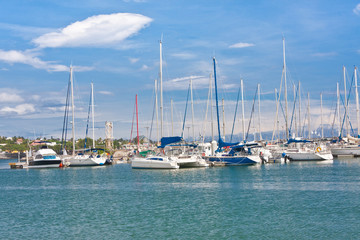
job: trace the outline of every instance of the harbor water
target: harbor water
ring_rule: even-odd
[[[360,239],[360,158],[320,162],[273,164],[247,166],[168,170],[134,170],[127,164],[98,167],[52,169],[9,169],[9,160],[0,160],[0,217],[0,239]]]

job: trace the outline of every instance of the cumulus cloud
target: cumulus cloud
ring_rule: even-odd
[[[69,71],[69,67],[64,65],[58,64],[54,62],[50,61],[44,61],[37,57],[38,53],[33,51],[19,51],[13,50],[5,51],[0,49],[0,61],[2,61],[10,64],[19,63],[26,64],[38,69],[43,69],[48,71],[55,72]],[[93,69],[92,67],[80,66],[73,66],[74,70],[79,71],[88,71]]]
[[[358,15],[360,15],[360,3],[356,5],[356,6],[353,10],[354,13]]]
[[[91,46],[102,47],[106,47],[113,46],[118,43],[135,34],[143,28],[145,28],[153,20],[150,18],[140,14],[124,13],[114,13],[116,14],[102,15],[98,15],[90,17],[82,21],[78,21],[69,25],[66,27],[55,32],[51,32],[43,35],[33,40],[36,45],[41,48],[45,48],[49,47],[53,48],[60,47],[87,47]]]
[[[234,44],[228,47],[231,48],[243,48],[255,46],[255,44],[251,43],[246,43],[241,42]]]
[[[24,51],[26,52],[13,50],[8,51],[0,50],[0,61],[6,62],[12,64],[16,63],[20,63],[27,64],[39,69],[44,69],[50,71],[68,71],[68,67],[51,62],[43,61],[37,57],[36,57],[34,53],[29,51]]]
[[[0,109],[0,113],[4,114],[11,113],[15,113],[19,115],[25,115],[23,114],[31,113],[35,112],[35,108],[33,104],[21,104],[14,107],[2,107],[4,108]]]
[[[10,103],[22,102],[24,101],[22,97],[15,93],[11,93],[3,92],[1,93],[0,94],[0,102],[7,103],[5,102]]]

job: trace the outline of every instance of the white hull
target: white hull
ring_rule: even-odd
[[[61,166],[58,164],[54,164],[40,165],[36,165],[30,166],[26,164],[25,164],[23,168],[27,168],[32,169],[39,168],[37,169],[42,168],[58,168]]]
[[[102,157],[90,157],[85,155],[83,156],[79,156],[71,157],[65,160],[67,166],[73,167],[74,166],[95,166],[104,165],[106,161],[106,158]]]
[[[331,149],[331,153],[335,156],[360,156],[360,147],[342,147],[344,148],[338,147],[340,148],[333,148]]]
[[[132,159],[131,164],[132,168],[145,169],[178,169],[179,167],[179,165],[174,161],[170,161],[166,159],[168,158],[156,157],[150,157],[146,158],[136,158]]]
[[[333,158],[332,154],[330,153],[326,153],[308,152],[287,152],[286,155],[289,159],[291,161],[315,161],[328,160],[332,160]]]
[[[206,161],[199,156],[191,156],[185,157],[179,156],[176,161],[181,168],[186,167],[208,167],[209,165]]]

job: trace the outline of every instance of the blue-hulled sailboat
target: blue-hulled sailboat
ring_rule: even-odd
[[[216,100],[217,120],[219,141],[218,142],[218,148],[216,152],[213,156],[209,156],[205,157],[206,160],[213,163],[221,163],[225,165],[250,165],[262,162],[259,154],[255,154],[253,150],[261,147],[256,143],[251,144],[229,143],[224,142],[221,137],[219,118],[218,94],[217,89],[216,66],[215,57],[213,58],[214,72],[215,90]],[[232,149],[230,151],[226,152],[223,151],[224,148]]]

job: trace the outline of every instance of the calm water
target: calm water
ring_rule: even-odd
[[[0,239],[360,239],[360,158],[325,162],[273,164],[244,167],[222,167],[202,169],[156,170],[132,170],[128,164],[91,168],[9,170],[8,161],[0,160]]]

